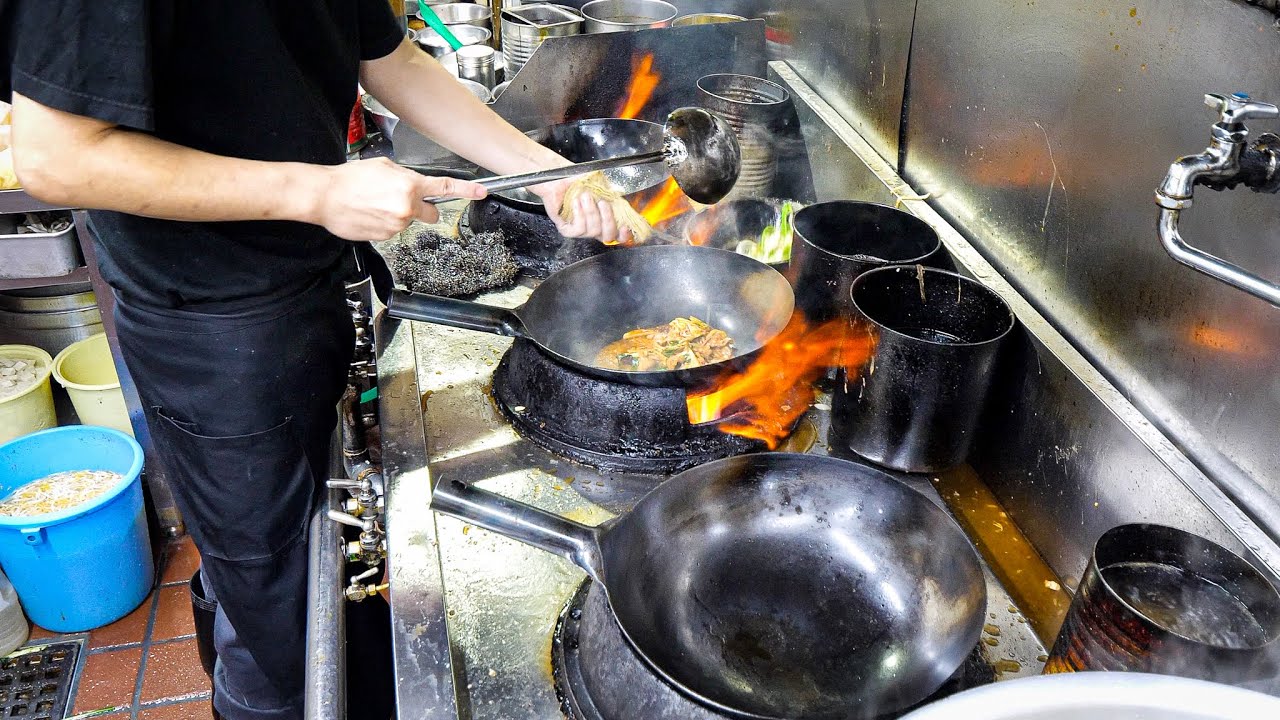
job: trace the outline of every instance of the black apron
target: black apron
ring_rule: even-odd
[[[205,572],[235,630],[282,698],[301,697],[305,646],[308,520],[329,472],[329,446],[336,419],[336,404],[345,387],[354,344],[354,327],[345,304],[343,275],[335,270],[294,296],[235,314],[209,314],[185,310],[143,309],[116,303],[116,322],[122,354],[143,403],[159,462],[163,465],[188,529],[201,552]]]

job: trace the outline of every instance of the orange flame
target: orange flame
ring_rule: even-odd
[[[635,119],[649,101],[661,78],[661,74],[653,70],[654,54],[650,52],[640,56],[632,58],[632,76],[625,99],[616,116],[621,119]]]
[[[656,225],[681,215],[691,210],[693,206],[673,178],[669,178],[652,196],[634,200],[635,207],[650,225]]]
[[[859,371],[871,356],[873,341],[868,334],[856,331],[847,320],[839,319],[811,327],[798,312],[779,336],[765,346],[755,360],[745,369],[720,380],[712,390],[696,394],[691,392],[687,398],[688,418],[694,424],[714,422],[721,431],[763,441],[771,449],[775,449],[790,433],[801,416],[807,411],[815,396],[814,382],[829,368],[843,366],[851,376]]]

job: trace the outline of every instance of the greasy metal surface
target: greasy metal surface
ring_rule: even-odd
[[[568,119],[616,116],[624,105],[633,72],[645,54],[653,53],[651,71],[661,75],[661,82],[651,99],[635,117],[661,123],[668,113],[678,107],[696,104],[696,80],[703,75],[720,71],[759,75],[764,69],[764,22],[755,21],[619,33],[603,33],[546,39],[492,108],[518,127],[528,129]]]
[[[757,12],[770,12],[770,26],[781,28],[792,36],[789,44],[771,43],[771,60],[784,59],[843,117],[884,157],[895,160],[898,153],[900,122],[916,2],[912,0],[861,0],[857,2],[822,0],[815,2],[785,2],[771,0],[757,4]]]
[[[396,638],[397,682],[400,718],[557,719],[562,717],[551,680],[550,647],[556,617],[585,575],[566,561],[446,517],[439,518],[439,557],[431,549],[432,513],[424,512],[426,471],[406,463],[424,460],[420,425],[411,418],[422,393],[433,478],[457,478],[593,525],[629,507],[655,485],[652,477],[600,473],[556,457],[518,437],[488,396],[491,372],[510,342],[508,338],[418,323],[413,330],[419,385],[410,392],[406,372],[407,326],[381,320],[379,369],[384,397],[384,445],[390,472],[388,539],[391,550],[391,599]],[[986,570],[989,630],[983,650],[1001,678],[1038,674],[1043,649],[992,575]],[[826,399],[811,413],[819,441],[810,452],[825,454],[830,404]],[[484,296],[486,302],[515,308],[529,296],[527,287]],[[440,647],[442,626],[436,620],[441,592],[447,600],[449,652]],[[455,676],[460,705],[456,713],[441,698],[439,689]],[[940,504],[925,478],[902,478]],[[382,339],[390,326],[395,333],[390,342]],[[398,387],[394,400],[387,392]]]
[[[1274,572],[1280,568],[1280,548],[1115,387],[948,222],[915,194],[853,129],[811,92],[794,72],[774,62],[770,70],[841,139],[830,153],[812,153],[815,178],[823,175],[822,165],[830,161],[848,167],[847,154],[860,159],[902,206],[935,228],[961,271],[987,284],[1007,301],[1022,325],[1009,337],[1004,362],[971,462],[1054,571],[1073,587],[1083,571],[1095,540],[1108,528],[1127,522],[1155,522],[1171,525],[1212,539],[1237,552],[1246,553]]]
[[[340,491],[329,490],[312,515],[308,530],[310,544],[307,595],[308,615],[307,619],[304,712],[304,720],[345,720],[347,704],[346,630],[346,599],[343,594],[345,561],[342,545],[342,526],[325,515],[330,510],[340,510]]]
[[[1280,453],[1275,452],[1275,429],[1280,422],[1280,391],[1273,348],[1280,346],[1280,313],[1266,304],[1176,263],[1157,242],[1152,191],[1176,158],[1204,149],[1216,114],[1202,106],[1204,93],[1245,91],[1261,101],[1280,101],[1280,37],[1269,12],[1229,0],[1119,4],[1102,0],[1054,2],[920,0],[911,65],[905,174],[918,191],[933,193],[933,201],[1030,300],[1059,327],[1182,452],[1271,531],[1280,537]],[[1182,213],[1181,230],[1201,248],[1267,278],[1280,278],[1280,198],[1239,189],[1218,194],[1201,187],[1193,210]],[[1149,485],[1145,479],[1104,482],[1087,483],[1102,493],[1115,494],[1117,484]],[[1251,132],[1276,131],[1275,121],[1250,120]],[[1128,479],[1128,467],[1110,471]]]
[[[387,483],[386,506],[388,568],[392,578],[389,590],[395,668],[396,708],[400,720],[445,720],[458,717],[458,707],[437,542],[435,515],[428,510],[431,492],[411,324],[393,320],[382,311],[375,322],[383,466]]]
[[[557,615],[585,575],[570,562],[443,516],[437,521],[449,626],[462,709],[460,717],[479,719],[533,718],[555,720],[562,717],[551,681],[550,646]],[[433,479],[458,479],[593,525],[629,508],[657,482],[653,477],[600,473],[551,455],[518,436],[488,396],[491,373],[511,339],[416,322],[414,330]],[[990,573],[986,572],[989,622],[997,631],[986,653],[1003,678],[1037,674],[1043,649]],[[402,629],[396,593],[439,591],[423,585],[423,564],[435,561],[424,554],[391,566],[393,622]],[[513,308],[528,298],[529,289],[519,287],[483,297],[484,301]],[[829,402],[823,400],[811,414],[823,440],[828,432]],[[430,658],[412,662],[397,657],[397,673],[421,673],[431,666]],[[384,424],[384,444],[407,436],[398,422]],[[940,504],[925,478],[901,477]],[[393,549],[404,544],[397,536],[406,523],[389,521],[388,533]],[[390,507],[402,506],[403,485],[392,483]],[[400,705],[401,718],[414,717],[415,705]],[[825,442],[821,440],[810,452],[826,454]],[[415,521],[422,524],[430,514],[419,511]],[[386,359],[380,359],[379,371],[385,371]]]
[[[848,148],[846,142],[832,128],[848,124],[834,108],[823,100],[814,89],[804,84],[788,84],[781,74],[789,78],[800,78],[796,73],[784,64],[774,62],[769,65],[768,79],[784,84],[792,95],[794,109],[804,147],[801,152],[808,155],[815,201],[856,200],[893,205],[897,198],[873,172]]]

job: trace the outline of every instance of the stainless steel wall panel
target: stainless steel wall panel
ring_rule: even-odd
[[[1213,117],[1201,102],[1205,91],[1247,91],[1261,99],[1280,100],[1280,37],[1270,13],[1229,0],[1159,0],[1134,4],[1087,0],[1046,3],[1029,0],[919,0],[909,85],[904,175],[971,239],[1143,412],[1275,536],[1280,536],[1280,454],[1273,449],[1280,420],[1280,374],[1273,349],[1280,345],[1280,311],[1172,261],[1157,243],[1153,191],[1174,158],[1203,149]],[[1183,214],[1183,231],[1191,242],[1268,277],[1280,278],[1280,199],[1239,190],[1220,195],[1201,188],[1194,208]],[[1278,129],[1256,122],[1254,132]]]
[[[774,62],[770,70],[797,96],[800,116],[832,123],[827,132],[837,140],[831,148],[811,149],[814,179],[843,174],[849,153],[866,164],[865,174],[875,178],[892,200],[934,227],[960,271],[985,283],[1008,301],[1021,325],[1009,341],[970,463],[1058,575],[1071,585],[1080,577],[1097,536],[1110,527],[1125,522],[1155,522],[1179,527],[1213,539],[1280,574],[1280,548],[1261,531],[1221,489],[1183,455],[1064,335],[943,216],[916,194],[849,124],[842,122],[791,69]],[[805,127],[806,138],[819,132]]]
[[[788,46],[769,45],[777,51],[772,59],[784,59],[792,65],[811,87],[866,139],[881,156],[897,162],[900,121],[916,0],[820,0],[800,3],[776,1],[767,4],[771,24],[790,32],[792,40]]]

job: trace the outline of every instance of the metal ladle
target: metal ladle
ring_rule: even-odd
[[[663,146],[662,150],[590,161],[536,172],[485,178],[476,181],[492,193],[521,188],[608,169],[664,161],[683,192],[694,201],[703,204],[714,204],[724,197],[736,183],[741,165],[740,151],[734,131],[722,118],[706,109],[688,107],[677,109],[669,114],[663,129]],[[423,198],[427,202],[436,203],[449,199],[441,197]]]

